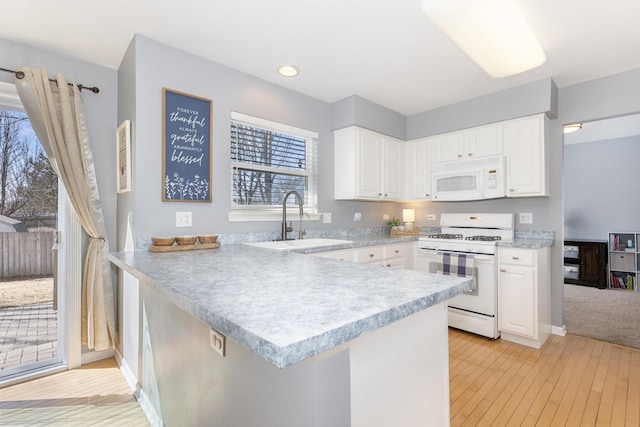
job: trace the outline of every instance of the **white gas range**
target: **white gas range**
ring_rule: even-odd
[[[417,264],[417,270],[437,273],[442,267],[443,255],[454,256],[461,253],[473,258],[474,289],[449,300],[449,326],[493,338],[499,337],[497,303],[497,268],[495,260],[496,242],[500,240],[512,240],[515,235],[513,214],[446,214],[440,216],[441,233],[420,237]]]

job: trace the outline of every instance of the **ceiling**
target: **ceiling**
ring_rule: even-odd
[[[517,0],[548,58],[542,66],[516,76],[494,79],[487,75],[422,13],[419,0],[147,0],[30,0],[6,2],[3,6],[0,37],[68,55],[82,60],[117,69],[133,36],[137,33],[329,103],[355,94],[405,115],[409,115],[549,77],[560,87],[640,67],[640,2],[636,0],[528,0]],[[300,68],[299,77],[286,78],[277,74],[276,69],[285,62]]]

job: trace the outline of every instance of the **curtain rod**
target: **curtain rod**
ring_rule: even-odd
[[[24,72],[1,68],[0,67],[0,71],[8,72],[12,73],[19,79],[23,79],[25,76]],[[81,84],[77,84],[78,89],[81,91],[84,89],[89,90],[95,94],[99,93],[100,89],[99,88],[95,86],[91,87],[85,86]],[[58,83],[57,82],[57,80],[50,78],[49,81]],[[73,86],[73,83],[68,83],[69,86]]]

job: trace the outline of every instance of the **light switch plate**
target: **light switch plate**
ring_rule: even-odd
[[[390,219],[390,218],[388,214],[383,214],[383,218],[381,218],[385,221],[391,220]]]
[[[192,212],[176,212],[176,227],[188,227],[192,226]]]
[[[519,223],[522,224],[532,224],[533,220],[532,217],[532,213],[520,213],[519,216]]]
[[[431,221],[435,221],[436,219],[436,215],[434,214],[427,214],[427,220]]]
[[[323,218],[323,223],[331,223],[332,221],[332,214],[327,212],[322,214]]]

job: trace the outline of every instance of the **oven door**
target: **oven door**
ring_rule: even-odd
[[[496,316],[497,310],[497,287],[495,257],[494,255],[474,254],[475,264],[475,269],[476,289],[460,294],[448,301],[448,306],[488,316]],[[419,248],[416,270],[434,273],[437,273],[437,250]]]

